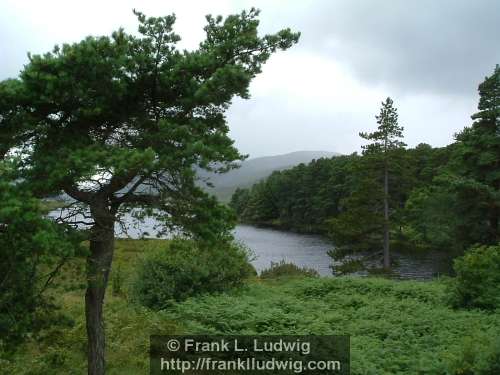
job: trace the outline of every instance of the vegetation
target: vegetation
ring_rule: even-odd
[[[374,166],[373,159],[366,156],[353,154],[329,159],[316,159],[308,165],[303,164],[290,169],[273,173],[269,178],[258,183],[249,189],[238,189],[233,196],[231,204],[241,221],[258,225],[268,225],[297,231],[323,234],[333,239],[336,246],[334,255],[341,260],[352,254],[372,254],[380,258],[383,245],[383,176],[378,169],[369,169]],[[464,249],[473,243],[474,238],[464,238],[462,227],[458,221],[468,219],[467,216],[457,217],[448,209],[454,194],[448,191],[438,190],[439,186],[434,187],[434,181],[445,167],[452,156],[453,146],[435,149],[424,143],[414,148],[399,150],[397,154],[399,169],[392,172],[390,201],[391,215],[391,245],[394,250],[411,249],[415,251],[436,248],[448,251],[455,249]]]
[[[224,203],[228,203],[236,189],[243,187],[247,188],[259,181],[269,176],[273,171],[286,169],[302,163],[308,163],[314,159],[333,156],[337,153],[320,151],[298,151],[285,154],[246,159],[238,164],[238,168],[231,169],[226,173],[206,172],[198,169],[197,173],[202,180],[208,179],[210,183],[203,187],[205,191],[216,196],[218,200]]]
[[[457,307],[476,308],[491,309],[489,310],[500,309],[500,245],[495,246],[478,246],[468,250],[464,256],[456,259],[454,267],[456,272],[456,277],[453,282],[449,297],[453,305]]]
[[[300,267],[292,263],[287,262],[283,260],[279,262],[271,262],[271,266],[267,269],[262,270],[260,274],[260,279],[268,279],[292,277],[319,277],[319,273],[315,270],[307,267]]]
[[[359,178],[352,194],[344,199],[343,208],[339,215],[330,221],[330,232],[335,239],[336,246],[340,249],[339,253],[340,257],[346,252],[353,251],[348,248],[353,243],[359,242],[360,237],[369,237],[370,247],[383,247],[382,256],[383,268],[387,271],[390,267],[390,236],[391,218],[395,217],[394,212],[390,212],[390,198],[399,192],[393,189],[393,183],[398,181],[401,174],[400,158],[405,144],[400,140],[403,136],[403,127],[398,125],[398,115],[391,98],[387,98],[382,104],[380,114],[376,117],[378,125],[377,130],[371,133],[360,133],[361,138],[373,142],[363,146],[363,161],[357,165]],[[349,265],[344,261],[343,270],[360,263],[360,259],[351,259]],[[364,225],[359,225],[359,220],[363,216]]]
[[[149,334],[223,333],[230,334],[351,334],[352,375],[385,374],[497,374],[499,346],[496,338],[500,335],[500,314],[476,310],[455,310],[446,303],[446,284],[440,281],[422,282],[408,281],[400,282],[375,278],[291,278],[248,281],[244,287],[221,293],[200,295],[173,305],[166,310],[153,311],[132,302],[130,293],[135,276],[137,262],[141,257],[164,249],[167,243],[163,240],[117,240],[113,274],[119,267],[123,276],[123,294],[105,294],[108,362],[106,367],[110,375],[131,375],[147,373],[149,364],[148,354]],[[17,353],[2,357],[2,370],[11,375],[80,374],[85,372],[86,342],[84,310],[80,302],[86,287],[84,258],[78,258],[65,265],[55,282],[56,289],[49,292],[67,315],[67,320],[56,322],[25,342]]]
[[[187,331],[203,334],[260,334],[264,335],[283,334],[346,334],[351,335],[351,371],[353,375],[364,374],[484,374],[493,375],[498,367],[498,341],[500,316],[477,311],[457,311],[450,308],[443,300],[445,288],[441,282],[397,282],[380,279],[339,277],[341,278],[309,278],[253,284],[248,289],[219,296],[207,296],[189,300],[185,303],[178,305],[171,315],[174,319],[184,319],[184,326]]]
[[[85,258],[80,256],[72,258],[65,263],[54,279],[52,288],[47,290],[47,295],[59,309],[59,316],[54,317],[41,329],[29,335],[15,353],[0,352],[0,374],[32,375],[53,374],[80,374],[87,373],[87,341],[85,323],[85,309],[81,302],[86,290]],[[163,315],[155,313],[145,308],[130,303],[129,291],[135,275],[135,266],[143,254],[148,254],[166,246],[166,240],[126,240],[118,239],[115,248],[116,256],[111,275],[111,280],[119,269],[122,277],[122,292],[116,295],[106,293],[104,313],[108,338],[106,342],[108,357],[107,369],[109,374],[124,374],[129,375],[146,373],[148,362],[147,354],[150,334],[163,334],[178,332],[178,324]]]
[[[230,243],[208,248],[195,242],[178,239],[173,239],[166,247],[160,248],[144,257],[138,265],[138,274],[134,283],[134,297],[138,302],[147,307],[158,310],[167,308],[192,296],[203,293],[221,292],[241,285],[245,279],[256,273],[249,261],[248,252],[241,247]]]
[[[233,162],[243,158],[233,146],[224,114],[234,97],[248,98],[249,84],[272,54],[278,50],[286,50],[298,41],[299,34],[286,29],[271,35],[258,36],[258,11],[253,9],[225,18],[207,16],[206,37],[195,51],[180,51],[175,47],[180,37],[173,32],[175,15],[154,18],[135,11],[139,24],[139,34],[127,34],[122,28],[109,37],[89,37],[77,43],[57,46],[49,53],[31,56],[18,79],[3,82],[0,91],[5,94],[0,103],[0,121],[9,136],[0,147],[3,156],[11,148],[22,154],[19,169],[22,184],[40,198],[64,192],[74,201],[59,217],[58,222],[84,225],[91,229],[86,233],[90,242],[87,266],[87,290],[85,295],[89,374],[100,375],[105,373],[105,336],[103,320],[103,303],[113,259],[115,235],[113,230],[123,214],[137,208],[139,217],[146,215],[155,216],[162,222],[164,229],[177,229],[198,240],[213,244],[229,240],[234,221],[229,211],[195,185],[194,167],[209,169],[216,164],[221,171],[230,168]]]
[[[0,226],[0,247],[2,255],[0,263],[0,347],[13,350],[25,335],[42,327],[53,312],[50,300],[44,293],[53,281],[55,275],[65,262],[80,250],[79,244],[81,237],[70,228],[56,225],[54,222],[43,217],[40,202],[31,196],[30,193],[12,184],[8,175],[12,172],[12,165],[1,163],[0,168]]]
[[[493,74],[485,79],[479,86],[479,92],[480,98],[478,107],[479,111],[471,117],[475,122],[457,135],[457,141],[459,145],[456,155],[457,161],[456,171],[457,175],[454,182],[454,187],[456,191],[462,212],[472,212],[479,220],[479,225],[473,227],[480,238],[480,243],[495,244],[500,241],[500,144],[499,136],[500,118],[500,66],[497,65]]]
[[[383,194],[382,198],[384,219],[383,220],[383,265],[386,270],[390,268],[390,257],[389,230],[390,226],[389,207],[389,168],[393,169],[393,165],[394,154],[406,145],[398,139],[403,138],[403,127],[398,125],[398,115],[391,98],[387,98],[385,102],[382,103],[382,107],[379,114],[376,118],[379,125],[376,132],[368,133],[359,133],[362,138],[373,142],[367,145],[363,146],[365,156],[369,155],[381,160],[383,176]]]
[[[0,369],[9,374],[79,374],[87,370],[89,375],[146,373],[149,334],[339,334],[352,336],[352,374],[461,374],[492,375],[500,372],[500,172],[500,66],[479,85],[479,112],[472,116],[474,123],[456,135],[456,142],[440,149],[423,144],[406,149],[396,110],[390,97],[382,105],[376,132],[359,134],[369,142],[361,153],[320,160],[275,173],[248,189],[238,189],[230,200],[233,211],[202,190],[196,182],[197,171],[225,172],[244,158],[229,139],[225,113],[234,97],[249,98],[249,85],[275,51],[289,49],[300,37],[288,29],[259,37],[257,9],[224,18],[207,16],[206,37],[195,51],[177,50],[178,35],[173,32],[175,15],[155,18],[134,11],[139,21],[139,34],[127,34],[122,28],[108,37],[89,37],[77,43],[57,46],[50,53],[31,56],[17,79],[0,81]],[[439,249],[455,255],[471,249],[455,261],[456,279],[424,283],[392,281],[374,278],[320,278],[315,271],[284,262],[273,264],[257,278],[245,250],[234,243],[231,232],[236,221],[233,209],[241,220],[251,223],[325,234],[335,242],[334,258],[344,260],[337,273],[351,272],[370,258],[381,260],[385,273],[390,267],[390,249],[413,251]],[[139,222],[149,215],[161,223],[161,233],[179,233],[180,237],[170,240],[115,240],[115,227],[127,213]],[[63,203],[46,200],[63,194],[71,199]],[[59,207],[59,218],[49,219],[47,212]],[[108,337],[105,341],[104,316],[107,320]],[[113,293],[105,293],[110,280]],[[110,353],[108,366],[105,362],[106,349]]]
[[[335,269],[337,273],[350,272],[367,266],[365,260],[384,260],[381,264],[388,267],[388,243],[384,240],[390,236],[390,247],[400,251],[417,251],[437,249],[456,257],[474,244],[495,245],[499,242],[500,182],[500,145],[498,134],[500,111],[500,69],[497,65],[492,75],[479,86],[479,112],[472,116],[476,121],[456,136],[456,142],[444,148],[434,148],[424,143],[406,150],[401,142],[402,128],[397,125],[397,115],[390,98],[385,102],[378,118],[379,128],[375,133],[361,135],[375,142],[366,146],[362,155],[355,154],[319,160],[287,170],[273,173],[269,178],[256,184],[249,189],[238,189],[232,197],[231,204],[241,221],[259,225],[270,225],[288,229],[326,234],[333,240],[336,249],[330,253],[336,259],[344,262]]]

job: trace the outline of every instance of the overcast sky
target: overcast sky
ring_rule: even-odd
[[[209,13],[227,15],[254,6],[261,9],[261,31],[269,34],[287,26],[303,34],[299,43],[290,50],[274,55],[251,85],[251,100],[236,99],[228,113],[231,136],[240,150],[252,157],[278,154],[300,150],[321,150],[348,153],[359,151],[361,141],[357,133],[374,129],[381,101],[390,95],[398,108],[400,124],[404,126],[406,142],[411,146],[424,142],[438,147],[452,142],[454,133],[471,123],[470,117],[478,105],[477,85],[500,63],[500,0],[369,0],[363,1],[317,0],[259,1],[233,0],[202,1],[146,0],[94,0],[78,1],[0,0],[0,79],[16,76],[27,61],[26,52],[42,53],[52,49],[55,44],[78,41],[88,35],[108,35],[120,26],[133,33],[138,26],[131,10],[135,8],[155,17],[175,13],[177,17],[176,32],[182,36],[181,48],[195,48],[203,37],[204,16]]]

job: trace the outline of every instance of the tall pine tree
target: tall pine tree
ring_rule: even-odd
[[[390,230],[389,183],[389,174],[392,156],[395,155],[395,151],[404,147],[406,145],[400,140],[403,136],[403,127],[398,125],[398,117],[397,110],[393,105],[393,101],[389,96],[383,104],[379,114],[376,116],[378,127],[376,131],[371,133],[360,133],[359,135],[364,139],[373,142],[363,146],[363,155],[373,155],[381,159],[383,171],[383,190],[384,192],[383,201],[384,226],[383,230],[384,234],[383,238],[383,265],[385,269],[390,269],[390,255],[389,234]]]
[[[347,273],[370,267],[377,267],[376,265],[381,258],[385,270],[390,269],[390,249],[389,242],[390,238],[391,222],[402,215],[395,215],[401,208],[402,186],[401,182],[404,157],[404,144],[401,140],[403,128],[398,125],[398,116],[392,100],[388,97],[384,103],[377,118],[378,129],[371,133],[360,133],[361,137],[371,142],[363,147],[363,155],[359,157],[352,156],[348,165],[347,178],[344,182],[346,194],[340,200],[338,208],[339,215],[329,220],[329,233],[335,244],[335,249],[329,253],[335,261],[341,261],[340,265],[335,266],[336,273]]]

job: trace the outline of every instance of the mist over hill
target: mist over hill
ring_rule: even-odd
[[[204,184],[204,189],[218,197],[222,201],[227,202],[237,187],[249,187],[260,180],[266,178],[274,171],[287,169],[303,163],[309,163],[314,159],[325,158],[329,158],[340,155],[340,153],[324,151],[299,151],[280,155],[251,158],[246,160],[241,163],[239,168],[231,170],[226,173],[213,173],[205,171],[199,171],[199,176],[202,180],[208,178],[210,182],[215,186],[209,187]]]

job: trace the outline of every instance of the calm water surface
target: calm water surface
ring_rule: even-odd
[[[245,225],[237,225],[234,236],[249,247],[255,254],[257,258],[253,261],[255,268],[259,271],[270,266],[271,262],[278,262],[283,259],[297,265],[315,269],[323,276],[332,276],[332,271],[329,267],[332,261],[327,252],[334,247],[329,241],[320,236],[299,234],[270,229],[259,228]],[[392,256],[395,262],[393,278],[410,279],[430,279],[439,275],[445,275],[450,273],[451,265],[451,258],[445,253],[435,251],[421,254],[407,254],[393,253]]]
[[[236,239],[246,245],[254,253],[255,258],[252,262],[258,272],[270,266],[272,262],[278,262],[282,260],[293,263],[299,266],[315,269],[323,276],[333,276],[330,267],[332,260],[327,253],[334,246],[322,236],[301,234],[245,225],[238,225],[234,232]],[[412,254],[403,254],[393,253],[392,257],[396,262],[393,278],[414,279],[429,279],[439,275],[450,274],[451,260],[446,253],[438,252],[428,252],[420,255]],[[147,217],[144,223],[134,224],[132,217],[125,216],[123,222],[128,223],[127,234],[123,233],[120,227],[116,225],[116,234],[120,237],[140,238],[141,236],[148,237],[156,237],[155,220]],[[51,216],[58,216],[54,211]]]
[[[256,258],[253,262],[254,267],[259,271],[270,266],[271,262],[278,262],[282,260],[293,263],[299,266],[304,267],[312,268],[316,270],[322,275],[332,275],[332,270],[328,267],[331,263],[331,258],[327,255],[327,251],[334,247],[327,241],[320,236],[299,234],[276,230],[259,228],[246,225],[237,225],[235,232],[235,238],[248,246],[254,253]]]

